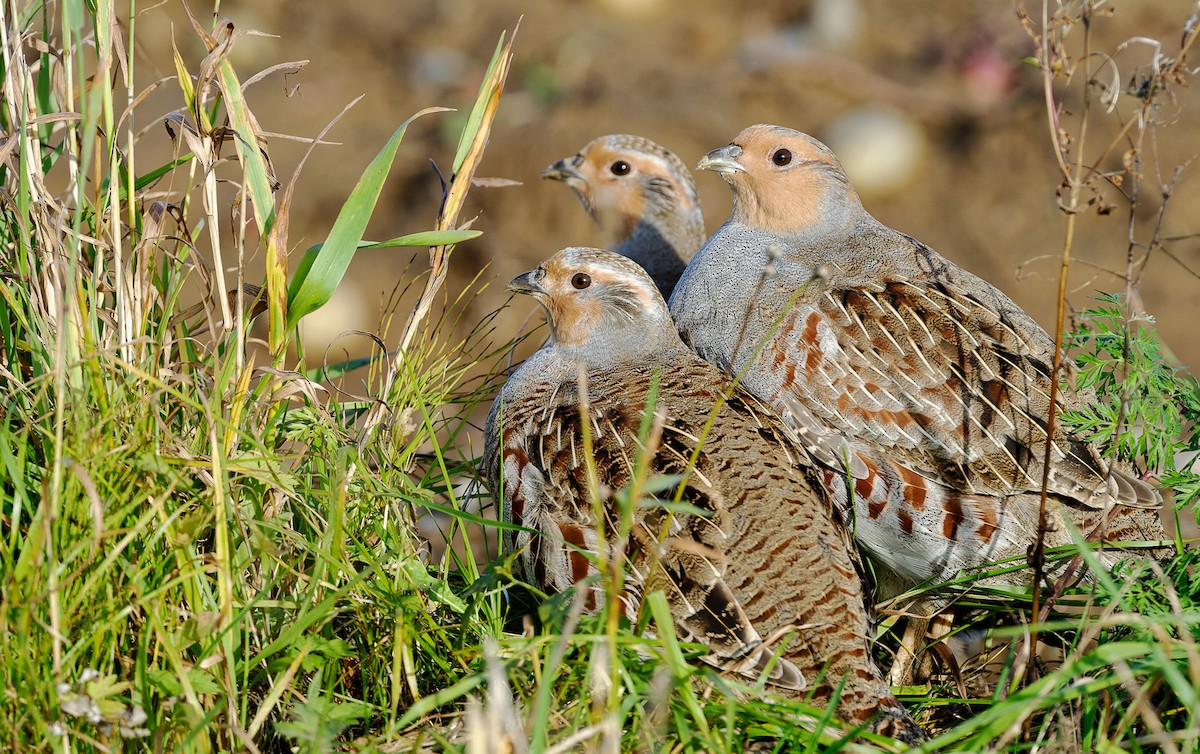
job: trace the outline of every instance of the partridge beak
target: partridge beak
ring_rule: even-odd
[[[742,147],[731,144],[711,151],[701,158],[697,164],[697,170],[707,170],[724,175],[739,172],[745,172],[745,168],[736,160],[742,153]]]
[[[578,172],[577,167],[579,156],[576,155],[570,158],[564,158],[557,161],[545,169],[541,174],[542,178],[562,181],[568,183],[572,181],[579,181],[583,180],[583,176]]]
[[[506,287],[507,290],[516,293],[536,296],[545,293],[545,291],[540,284],[540,280],[544,276],[544,272],[539,268],[524,273],[513,279]]]

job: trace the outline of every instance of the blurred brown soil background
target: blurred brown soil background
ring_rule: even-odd
[[[376,240],[432,228],[442,191],[430,159],[448,171],[459,130],[500,33],[521,20],[512,71],[479,175],[518,180],[521,186],[473,189],[464,212],[485,235],[456,249],[445,293],[452,301],[481,270],[491,285],[470,303],[459,327],[465,332],[508,299],[503,284],[566,245],[597,245],[600,236],[566,187],[538,178],[543,168],[599,135],[621,131],[650,137],[673,150],[689,165],[751,123],[779,123],[815,134],[839,153],[871,212],[1002,288],[1051,331],[1065,224],[1055,198],[1061,179],[1051,148],[1042,78],[1037,68],[1021,61],[1036,50],[1013,4],[875,0],[812,0],[733,3],[716,0],[460,0],[338,3],[235,0],[219,7],[238,29],[277,35],[241,37],[231,58],[243,79],[281,61],[309,60],[295,76],[272,75],[248,91],[249,102],[265,131],[312,138],[356,96],[365,95],[334,127],[309,160],[297,184],[289,235],[293,269],[304,249],[322,240],[365,166],[404,118],[429,105],[454,107],[458,113],[427,116],[409,129],[367,236]],[[1145,244],[1163,201],[1159,187],[1187,162],[1163,218],[1159,238],[1178,238],[1151,252],[1138,290],[1141,307],[1156,319],[1166,345],[1187,366],[1200,361],[1200,342],[1195,336],[1200,258],[1200,197],[1197,92],[1178,87],[1143,153],[1144,173],[1134,238]],[[302,323],[311,366],[331,343],[330,360],[369,352],[368,338],[337,335],[348,330],[379,331],[381,305],[396,286],[426,270],[425,249],[360,252],[331,304]],[[1122,291],[1130,239],[1128,202],[1109,185],[1100,201],[1112,212],[1086,211],[1077,226],[1069,288],[1069,307],[1086,308],[1093,290]],[[1134,37],[1162,40],[1164,55],[1175,53],[1194,0],[1130,0],[1111,4],[1093,20],[1092,50],[1110,53]],[[144,9],[138,17],[144,83],[173,74],[171,37],[192,66],[205,55],[180,5],[175,0]],[[1090,165],[1136,109],[1137,99],[1124,92],[1108,115],[1096,87],[1083,157]],[[1116,55],[1116,84],[1124,89],[1149,70],[1156,49],[1135,40]],[[729,216],[730,194],[718,176],[697,175],[710,233]],[[275,137],[268,148],[280,181],[288,182],[307,144]],[[521,299],[497,320],[496,345],[528,324],[534,305]],[[138,108],[138,127],[151,126],[179,101],[177,92],[165,90]],[[1083,105],[1080,73],[1065,95],[1064,127],[1077,139]],[[1120,172],[1126,140],[1099,165],[1103,171]],[[1091,60],[1098,79],[1111,84],[1114,74],[1098,54]],[[194,1],[193,10],[207,28],[212,10]],[[1073,29],[1074,57],[1081,57],[1084,29]],[[161,126],[142,136],[170,146]],[[1040,2],[1027,7],[1040,20]]]

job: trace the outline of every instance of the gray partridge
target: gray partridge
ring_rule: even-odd
[[[545,308],[552,338],[512,374],[494,403],[487,424],[482,474],[501,503],[503,519],[527,529],[506,533],[506,549],[519,553],[519,570],[528,583],[547,593],[562,592],[597,574],[596,556],[603,551],[625,558],[629,569],[619,598],[626,614],[635,618],[641,596],[660,588],[667,596],[680,637],[708,646],[708,662],[753,681],[769,667],[768,687],[781,693],[827,702],[844,681],[836,710],[848,721],[912,743],[925,737],[884,683],[869,653],[869,622],[855,550],[848,534],[794,440],[769,409],[745,392],[734,390],[726,375],[695,356],[680,340],[663,300],[645,270],[621,255],[596,249],[568,248],[511,282],[509,289],[532,296]],[[629,541],[619,544],[621,492],[635,485],[643,461],[651,477],[677,477],[663,497],[672,500],[680,484],[686,509],[669,509],[646,495],[632,508]],[[601,585],[584,585],[589,610],[604,602]],[[584,428],[590,435],[595,484],[590,486]],[[592,495],[600,495],[603,520],[597,520]]]
[[[886,226],[867,213],[832,151],[811,136],[779,126],[755,125],[701,159],[698,168],[718,172],[734,190],[733,215],[702,247],[677,285],[670,307],[682,336],[703,358],[737,376],[749,391],[772,405],[820,463],[841,512],[852,519],[856,539],[903,586],[952,578],[962,569],[1025,554],[1036,540],[1054,340],[1006,295],[920,242]],[[1114,467],[1060,421],[1055,425],[1049,474],[1049,545],[1070,543],[1066,523],[1101,541],[1162,540],[1158,490]],[[1059,411],[1081,404],[1086,394],[1058,392]],[[1029,583],[1028,570],[1003,576],[1001,580]]]
[[[669,297],[680,275],[706,237],[699,197],[694,181],[687,167],[676,155],[653,141],[634,135],[614,134],[595,138],[573,156],[556,161],[542,173],[542,177],[561,181],[574,190],[583,206],[605,237],[602,245],[632,259],[646,269],[664,297]]]

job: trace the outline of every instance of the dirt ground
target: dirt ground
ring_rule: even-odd
[[[453,156],[455,135],[499,35],[522,16],[513,69],[481,173],[521,181],[518,187],[475,189],[464,216],[477,212],[483,236],[458,248],[447,292],[455,296],[482,268],[495,283],[471,305],[468,324],[504,302],[503,283],[565,245],[597,243],[598,235],[567,188],[538,178],[542,168],[603,133],[632,132],[661,141],[690,164],[753,122],[779,123],[807,131],[831,143],[847,163],[870,211],[1001,287],[1049,328],[1066,222],[1055,204],[1060,178],[1052,155],[1041,80],[1037,69],[1020,61],[1035,49],[1009,3],[951,3],[926,0],[820,0],[737,4],[713,0],[523,0],[318,3],[236,0],[219,7],[237,26],[279,36],[241,38],[232,58],[244,77],[277,62],[309,59],[301,74],[271,77],[250,90],[250,103],[267,131],[312,137],[358,94],[366,95],[327,136],[342,145],[318,148],[299,178],[290,238],[295,255],[322,238],[362,169],[401,121],[426,105],[457,107],[461,112],[418,120],[405,139],[369,235],[384,238],[432,227],[440,192],[430,159],[445,167]],[[1200,290],[1200,182],[1193,164],[1182,175],[1164,217],[1159,237],[1177,239],[1149,256],[1139,290],[1144,307],[1158,322],[1168,345],[1186,365],[1200,361],[1200,342],[1193,334],[1196,291]],[[379,303],[399,280],[420,272],[425,253],[391,250],[360,254],[332,305],[306,321],[305,341],[320,349],[344,329],[377,330]],[[1111,214],[1085,213],[1077,226],[1069,302],[1084,307],[1092,290],[1124,288],[1111,270],[1125,270],[1130,237],[1128,202],[1110,189]],[[1147,241],[1171,170],[1200,153],[1196,90],[1178,87],[1174,101],[1155,115],[1166,124],[1148,146],[1134,241]],[[1190,0],[1130,0],[1094,20],[1093,50],[1111,51],[1130,38],[1161,39],[1166,56],[1178,50],[1181,28],[1196,5]],[[189,61],[203,55],[180,7],[171,2],[142,12],[137,32],[153,69],[142,77],[171,74],[171,33]],[[1095,160],[1134,108],[1135,98],[1122,95],[1111,115],[1094,105],[1083,155]],[[715,175],[697,175],[710,231],[728,217],[729,191]],[[1146,69],[1155,50],[1135,41],[1116,58],[1121,86]],[[283,179],[295,169],[304,145],[276,138],[269,149]],[[1062,122],[1078,143],[1081,87],[1073,86]],[[528,316],[533,304],[520,300],[498,323],[506,337]],[[1128,143],[1120,142],[1100,167],[1118,171]],[[337,350],[359,351],[367,345],[350,339],[337,342]],[[1082,46],[1082,27],[1069,39]]]

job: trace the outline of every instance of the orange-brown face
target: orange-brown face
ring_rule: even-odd
[[[509,286],[510,290],[531,295],[545,308],[555,343],[568,348],[579,348],[589,340],[597,328],[615,326],[622,322],[635,323],[643,319],[669,321],[665,303],[654,284],[641,267],[622,256],[603,250],[572,247],[560,251],[537,268],[514,279]]]
[[[616,246],[629,237],[647,211],[646,187],[649,180],[658,179],[676,185],[676,195],[681,203],[689,200],[690,192],[679,186],[680,179],[671,163],[675,158],[653,142],[637,137],[614,135],[596,138],[575,155],[557,161],[543,172],[543,177],[561,180],[576,192],[584,206],[605,234],[608,244]],[[686,171],[686,167],[681,164],[677,168]]]
[[[696,167],[719,173],[735,190],[735,221],[774,233],[788,235],[813,227],[822,221],[824,205],[829,202],[859,201],[838,160],[826,146],[806,134],[783,127],[759,124],[744,129],[730,145],[709,152]]]

